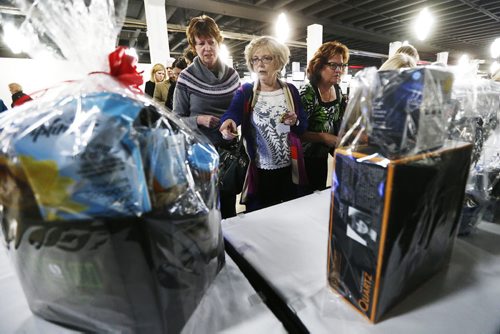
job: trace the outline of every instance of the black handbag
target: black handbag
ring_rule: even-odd
[[[243,144],[243,139],[232,142],[228,147],[219,148],[219,154],[220,158],[218,176],[218,182],[220,191],[236,194],[238,194],[242,191],[248,166],[250,161]]]

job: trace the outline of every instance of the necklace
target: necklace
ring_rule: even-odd
[[[334,97],[333,86],[330,86],[330,87],[327,92],[323,93],[322,93],[320,88],[318,86],[318,90],[321,100],[321,101],[325,102],[329,102],[333,100],[332,98]]]

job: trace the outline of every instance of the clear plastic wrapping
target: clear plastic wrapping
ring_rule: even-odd
[[[472,157],[472,163],[468,180],[459,234],[464,235],[471,233],[477,224],[484,219],[491,221],[500,221],[500,213],[498,209],[500,202],[500,128],[499,124],[500,102],[500,84],[490,80],[477,78],[466,74],[458,75],[453,87],[452,104],[449,126],[449,138],[470,142],[474,145]]]
[[[447,264],[457,232],[471,156],[472,144],[447,139],[448,124],[447,117],[450,111],[453,74],[441,68],[422,67],[398,71],[381,71],[371,68],[359,72],[353,80],[350,98],[341,131],[344,135],[335,152],[332,191],[328,269],[329,285],[361,313],[374,322],[379,321],[389,309]]]
[[[117,22],[123,19],[122,1],[117,9],[111,1],[74,1],[22,4],[27,16],[23,30],[40,37],[32,51],[35,56],[43,49],[48,53],[77,62],[82,61],[83,79],[63,83],[38,94],[33,101],[13,110],[2,113],[0,120],[0,216],[4,243],[12,259],[32,311],[48,320],[91,332],[120,332],[179,333],[206,290],[224,264],[224,253],[216,186],[218,154],[207,139],[188,129],[181,120],[144,96],[135,87],[139,80],[133,62],[120,48],[109,56],[110,68],[102,68],[102,60],[107,58],[116,37]],[[99,34],[89,33],[98,26]]]

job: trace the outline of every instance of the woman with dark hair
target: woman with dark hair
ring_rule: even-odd
[[[307,75],[310,82],[302,87],[300,93],[308,121],[307,131],[301,137],[304,150],[304,160],[310,187],[309,192],[325,189],[328,169],[327,162],[329,152],[333,152],[338,140],[338,134],[346,106],[346,100],[342,94],[339,84],[342,76],[346,70],[349,57],[349,49],[339,41],[325,42],[314,54],[307,67]]]
[[[222,62],[219,56],[220,45],[224,39],[215,21],[206,15],[202,15],[191,19],[186,32],[188,42],[192,49],[196,51],[197,56],[193,59],[193,63],[181,72],[177,80],[173,101],[173,112],[182,118],[189,128],[199,131],[205,135],[217,149],[228,145],[218,130],[220,125],[220,118],[228,108],[234,95],[240,84],[239,76],[236,71]],[[221,214],[224,219],[236,215],[236,194],[220,191]]]
[[[174,80],[172,81],[168,91],[166,103],[165,102],[166,107],[170,109],[170,111],[173,107],[173,97],[177,81],[177,79],[179,76],[181,71],[185,69],[188,65],[184,57],[179,57],[173,62],[172,67],[172,72]]]

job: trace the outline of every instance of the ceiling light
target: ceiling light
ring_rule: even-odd
[[[290,32],[290,28],[285,14],[281,13],[278,17],[275,27],[275,35],[278,40],[283,43],[287,41],[289,37]]]
[[[414,25],[414,29],[418,39],[421,40],[425,40],[429,34],[433,25],[434,19],[430,12],[429,11],[426,7],[421,10],[416,20]]]

